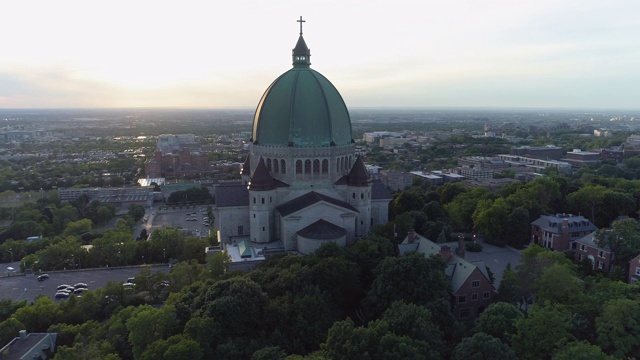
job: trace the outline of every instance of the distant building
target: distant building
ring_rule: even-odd
[[[402,138],[403,134],[401,133],[385,131],[377,131],[375,132],[369,132],[363,134],[363,139],[366,143],[371,144],[380,145],[380,140],[388,138]]]
[[[456,244],[438,244],[410,230],[408,235],[398,247],[401,256],[413,252],[418,252],[428,257],[434,255],[439,256],[447,265],[445,272],[451,281],[451,292],[453,303],[453,314],[458,320],[477,316],[491,304],[496,290],[490,279],[486,265],[482,261],[476,262],[465,261],[465,245],[462,237]]]
[[[540,172],[547,168],[553,168],[557,169],[561,173],[569,173],[572,171],[572,167],[570,163],[562,161],[554,160],[542,160],[537,158],[525,157],[517,155],[511,155],[501,154],[496,156],[501,159],[512,167],[524,167],[533,168],[535,171]]]
[[[560,160],[564,153],[563,148],[552,145],[548,145],[546,146],[542,146],[536,147],[528,146],[512,147],[510,150],[510,154],[525,157],[544,160]]]
[[[209,162],[208,153],[199,142],[200,138],[192,134],[181,134],[177,135],[169,134],[158,135],[154,156],[146,161],[145,166],[145,174],[149,177],[173,177],[191,175],[202,173],[210,172],[212,169]]]
[[[145,207],[149,207],[153,205],[154,196],[153,189],[138,187],[125,187],[121,188],[65,188],[57,190],[60,201],[76,201],[81,195],[86,195],[89,200],[98,200],[103,203],[108,204],[112,204],[118,208],[126,209],[131,205],[137,205]]]
[[[467,179],[475,181],[482,181],[492,179],[494,175],[494,170],[489,169],[475,168],[462,167],[457,169],[458,173],[463,176]]]
[[[594,136],[599,137],[610,137],[612,136],[612,132],[610,130],[604,129],[595,129],[594,132]]]
[[[3,347],[0,350],[0,358],[10,360],[25,360],[29,359],[47,360],[53,358],[56,348],[57,333],[29,333],[25,330],[21,330],[18,337],[16,337]]]
[[[443,176],[433,174],[427,171],[411,171],[412,176],[420,178],[425,181],[433,185],[440,185],[444,183],[444,179]]]
[[[465,178],[464,176],[450,171],[444,170],[434,170],[436,171],[432,171],[432,174],[443,177],[442,178],[444,183],[453,182],[458,182],[466,179]]]
[[[384,185],[392,191],[403,191],[409,188],[413,185],[413,176],[409,173],[403,171],[397,170],[381,170],[379,175],[380,179]]]
[[[575,149],[572,151],[567,153],[565,161],[569,163],[574,167],[578,168],[585,165],[590,166],[600,163],[600,154],[597,152],[583,151],[579,149]]]
[[[510,164],[505,161],[499,157],[471,156],[466,157],[459,157],[458,162],[459,167],[463,168],[484,169],[494,170],[496,172],[500,172],[510,167]]]
[[[545,248],[557,251],[565,251],[570,250],[573,242],[595,231],[596,227],[592,222],[580,215],[564,214],[557,214],[553,215],[545,215],[541,216],[531,224],[532,228],[531,233],[531,243],[537,244]]]

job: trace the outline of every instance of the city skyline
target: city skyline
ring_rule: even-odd
[[[304,2],[244,0],[230,2],[190,0],[178,3],[159,1],[82,2],[73,0],[52,3],[47,1],[1,3],[0,12],[4,14],[0,30],[4,34],[0,60],[0,108],[82,108],[101,107],[254,108],[263,92],[274,79],[291,67],[291,50],[297,41],[300,15],[304,18],[304,39],[311,50],[311,67],[326,76],[340,91],[348,107],[443,107],[640,109],[640,68],[640,28],[635,20],[640,5],[630,1],[538,1],[534,2],[490,1],[308,1]]]

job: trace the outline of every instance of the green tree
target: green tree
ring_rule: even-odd
[[[479,201],[483,199],[490,198],[490,193],[485,187],[478,187],[466,191],[457,195],[455,198],[444,206],[451,220],[451,225],[454,231],[458,231],[467,232],[472,231],[473,222],[472,217]]]
[[[614,222],[611,230],[607,229],[597,229],[594,235],[594,240],[599,247],[608,247],[615,251],[616,256],[614,260],[617,265],[626,265],[640,250],[640,233],[637,232],[638,224],[636,220],[631,218],[627,218]]]
[[[393,333],[400,336],[405,336],[417,340],[426,342],[431,350],[439,352],[443,358],[447,355],[448,351],[446,347],[444,338],[445,334],[432,320],[431,311],[425,307],[412,304],[406,304],[397,300],[384,312],[381,318],[388,325],[388,329]]]
[[[171,306],[164,306],[158,309],[145,305],[136,309],[131,316],[126,322],[126,329],[129,331],[128,340],[132,347],[133,353],[135,358],[139,358],[145,351],[149,345],[158,340],[163,339],[175,334],[180,330],[175,328],[175,309]]]
[[[8,344],[13,338],[17,337],[20,331],[25,329],[25,325],[23,324],[15,318],[12,317],[0,322],[0,344]]]
[[[571,332],[571,313],[565,308],[559,305],[547,303],[543,304],[536,304],[527,317],[523,317],[516,321],[516,332],[512,341],[513,347],[520,359],[525,360],[533,360],[550,359],[552,354],[559,349],[563,348],[567,344],[575,339]]]
[[[84,233],[92,231],[92,224],[91,220],[87,219],[81,219],[81,220],[69,222],[65,228],[63,232],[64,236],[76,235],[80,235]]]
[[[149,345],[139,358],[141,360],[198,360],[203,359],[203,351],[197,342],[183,335],[179,334],[170,337],[166,339],[159,339]]]
[[[379,360],[388,359],[440,359],[438,352],[430,349],[425,342],[415,340],[405,336],[399,336],[391,332],[384,321],[377,321],[370,323],[368,327],[356,327],[351,319],[335,323],[328,332],[327,340],[321,347],[325,356],[331,359],[340,360],[363,359]]]
[[[479,230],[485,237],[488,243],[500,246],[504,246],[507,242],[507,235],[509,230],[507,227],[508,223],[504,221],[506,220],[510,212],[510,209],[505,199],[499,198],[494,201],[487,199],[483,199],[478,201],[476,208],[472,216],[474,227]]]
[[[603,227],[608,224],[600,224],[596,218],[596,213],[597,209],[603,206],[605,195],[607,188],[601,185],[588,184],[584,186],[577,191],[569,194],[567,197],[567,204],[574,213],[588,214],[592,222],[598,227]]]
[[[563,348],[557,351],[553,355],[552,360],[613,360],[614,358],[603,353],[599,346],[583,341],[581,342],[575,342],[568,344]]]
[[[451,359],[454,360],[491,360],[495,359],[516,360],[517,358],[513,350],[499,339],[481,332],[475,334],[469,338],[465,338],[454,348]]]
[[[416,253],[397,258],[391,257],[385,258],[376,269],[376,277],[368,294],[364,299],[363,307],[369,317],[375,317],[389,307],[394,301],[398,300],[419,305],[427,305],[432,301],[449,298],[450,280],[444,275],[445,265],[440,258],[435,256],[427,258],[419,253]]]
[[[582,282],[576,275],[572,268],[557,263],[545,268],[541,276],[534,280],[534,284],[537,296],[537,301],[543,302],[547,300],[554,303],[570,306],[581,303],[583,295],[584,297]]]
[[[128,210],[128,214],[133,217],[134,221],[137,223],[143,218],[145,213],[145,208],[142,206],[133,204],[131,205],[130,205]]]
[[[51,298],[44,296],[37,296],[34,301],[34,305],[22,307],[15,312],[14,317],[17,321],[24,325],[25,329],[29,332],[44,332],[61,316],[61,312],[58,306]]]
[[[500,340],[505,343],[510,344],[512,334],[516,334],[516,328],[515,323],[524,316],[521,310],[511,303],[500,302],[496,302],[492,304],[476,319],[473,332],[484,333]]]
[[[494,300],[500,302],[504,302],[514,304],[520,300],[521,291],[519,285],[518,276],[515,271],[511,268],[511,264],[509,262],[503,273],[502,279],[498,288],[497,293]],[[490,335],[495,336],[494,334],[489,333]]]
[[[272,346],[270,347],[266,347],[259,350],[253,353],[250,360],[281,360],[285,359],[287,355],[280,347],[276,346]]]
[[[424,197],[421,192],[420,188],[413,188],[406,191],[399,193],[397,197],[392,201],[391,206],[391,216],[389,217],[394,217],[398,215],[403,213],[408,212],[415,210],[422,210],[425,205]]]
[[[541,215],[547,213],[554,212],[555,208],[554,206],[561,198],[560,185],[555,179],[543,177],[534,180],[525,184],[507,197],[507,201],[511,206],[511,208],[522,207],[528,210],[530,216],[535,219]]]
[[[550,251],[538,245],[532,244],[521,253],[521,262],[517,269],[517,273],[520,286],[525,292],[535,293],[535,281],[544,273],[545,269],[555,264],[559,264],[567,266],[571,268],[573,265],[571,261],[563,254],[559,252]]]
[[[229,267],[231,263],[231,259],[229,255],[224,252],[220,251],[212,254],[207,255],[206,259],[208,276],[214,279],[218,279],[224,276],[228,271]]]
[[[506,244],[521,250],[529,241],[531,223],[528,210],[523,207],[514,207],[511,211],[507,219],[507,225],[508,233],[506,237]]]
[[[604,304],[602,311],[602,315],[596,319],[596,330],[599,344],[605,352],[613,355],[617,358],[636,358],[640,357],[640,305],[637,300],[623,299],[613,299]]]
[[[27,305],[27,300],[18,301],[14,301],[9,298],[5,298],[0,300],[0,322],[4,321],[11,317],[18,309]]]

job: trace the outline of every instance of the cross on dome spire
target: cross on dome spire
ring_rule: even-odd
[[[303,34],[302,26],[304,22],[307,22],[301,18],[303,17],[301,15],[299,20],[296,21],[300,23],[300,36],[304,35]]]
[[[300,34],[297,42],[295,47],[292,52],[293,58],[293,65],[296,67],[307,67],[311,64],[310,61],[310,51],[306,44],[302,35],[303,34],[302,27],[303,23],[307,21],[302,19],[302,16],[300,16],[299,20],[296,21],[300,23]]]

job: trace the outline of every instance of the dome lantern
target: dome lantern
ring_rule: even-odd
[[[310,50],[307,46],[305,42],[303,37],[302,24],[307,21],[302,19],[301,15],[299,20],[296,21],[300,23],[300,29],[299,38],[296,45],[292,51],[292,55],[293,65],[296,66],[308,67],[311,63],[310,62]]]

